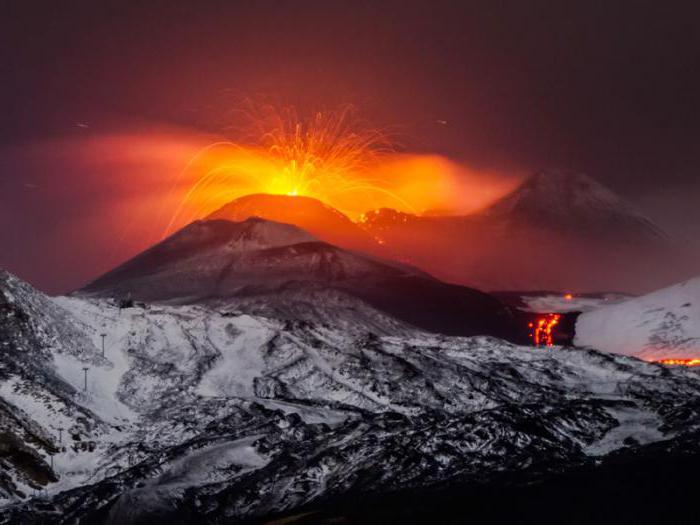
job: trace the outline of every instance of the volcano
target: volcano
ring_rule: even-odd
[[[493,335],[517,342],[527,341],[523,328],[525,321],[518,319],[512,309],[494,297],[474,289],[442,282],[412,266],[343,249],[320,240],[297,226],[252,217],[242,221],[214,220],[196,221],[77,291],[77,295],[177,304],[215,304],[274,314],[290,319],[323,322],[338,318],[361,317],[368,320],[377,311],[415,327],[450,335]],[[350,304],[338,298],[338,294],[352,300]]]
[[[420,276],[430,279],[426,274],[414,268],[387,261],[381,262],[370,257],[347,251],[322,241],[297,226],[251,217],[239,222],[217,219],[194,222],[86,286],[82,291],[91,294],[109,293],[114,296],[126,296],[145,301],[177,300],[182,301],[201,300],[208,297],[222,297],[252,289],[273,290],[289,282],[315,282],[336,283],[348,281],[368,281],[397,276]]]
[[[536,173],[513,192],[505,196],[479,213],[495,222],[499,221],[511,228],[526,227],[544,228],[583,237],[602,238],[608,237],[616,241],[621,240],[627,243],[638,242],[642,243],[668,240],[668,236],[649,219],[611,190],[587,175],[576,172],[555,170]]]
[[[293,224],[309,232],[320,240],[345,248],[373,252],[377,252],[380,248],[375,239],[340,211],[316,199],[305,196],[299,196],[264,194],[253,194],[242,197],[230,202],[208,216],[209,220],[220,219],[237,222],[253,217],[258,217],[277,222]]]
[[[366,214],[363,226],[396,254],[445,280],[492,290],[574,290],[580,292],[615,291],[641,293],[690,277],[697,260],[686,247],[668,237],[659,227],[612,191],[588,176],[579,173],[560,171],[543,171],[527,179],[520,187],[483,210],[467,216],[418,216],[384,209]]]

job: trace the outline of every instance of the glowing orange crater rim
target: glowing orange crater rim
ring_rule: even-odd
[[[378,208],[388,206],[413,212],[418,211],[411,203],[413,195],[420,196],[420,188],[412,192],[403,191],[385,177],[375,175],[377,166],[394,148],[384,132],[365,125],[358,120],[352,107],[347,105],[336,111],[318,111],[306,116],[299,115],[293,108],[278,108],[268,104],[252,105],[241,113],[245,131],[241,142],[219,141],[204,147],[189,162],[180,176],[190,181],[187,191],[166,229],[166,235],[175,226],[206,215],[228,202],[247,194],[273,194],[291,196],[305,196],[317,199],[351,216],[356,216],[372,207]]]

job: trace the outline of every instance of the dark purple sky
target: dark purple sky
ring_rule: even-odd
[[[307,108],[354,102],[373,123],[398,127],[409,150],[443,154],[479,169],[530,171],[549,165],[586,171],[635,202],[663,226],[680,235],[699,235],[700,163],[700,35],[696,3],[632,0],[624,2],[508,1],[434,1],[217,2],[172,0],[129,2],[5,2],[0,20],[0,152],[1,243],[0,264],[48,291],[72,288],[135,250],[114,240],[114,255],[104,258],[104,244],[83,245],[99,228],[80,230],[79,224],[99,224],[100,205],[113,194],[114,169],[107,174],[62,157],[55,140],[82,140],[99,134],[132,133],[174,127],[205,133],[218,132],[228,121],[230,108],[242,97],[262,95]],[[52,143],[51,154],[43,156],[41,144]]]

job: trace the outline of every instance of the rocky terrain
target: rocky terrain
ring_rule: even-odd
[[[3,422],[0,522],[13,523],[143,523],[157,519],[185,523],[220,523],[291,514],[352,499],[360,500],[407,490],[424,491],[468,483],[491,486],[505,475],[536,479],[598,465],[617,450],[643,451],[652,444],[680,443],[698,429],[700,400],[700,378],[693,369],[668,367],[625,356],[565,347],[547,349],[519,346],[491,337],[454,337],[424,332],[394,320],[358,299],[342,295],[345,307],[365,313],[344,323],[279,319],[244,311],[240,304],[126,304],[107,298],[65,297],[49,298],[9,274],[1,274],[0,395]],[[375,319],[365,326],[359,319]]]

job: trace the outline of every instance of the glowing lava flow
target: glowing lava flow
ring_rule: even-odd
[[[661,364],[670,365],[676,365],[693,367],[696,366],[700,366],[700,358],[694,358],[688,359],[677,358],[673,359],[662,359],[654,361]]]
[[[553,336],[553,331],[556,325],[558,325],[561,318],[561,314],[548,314],[545,316],[540,318],[535,322],[528,323],[531,330],[530,337],[532,337],[535,346],[542,346],[542,345],[550,347],[554,345]]]

